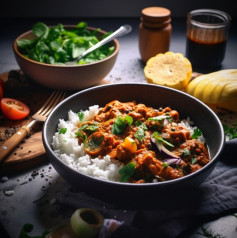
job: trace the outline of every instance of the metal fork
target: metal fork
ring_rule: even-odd
[[[31,129],[36,122],[44,122],[49,114],[52,110],[61,100],[65,98],[66,94],[66,92],[65,91],[61,91],[57,90],[59,91],[54,91],[43,105],[32,117],[32,118],[31,122],[26,125],[22,126],[14,135],[3,144],[1,145],[0,150],[0,163],[2,162],[25,137],[30,134]]]

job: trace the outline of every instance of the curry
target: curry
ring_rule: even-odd
[[[111,159],[119,161],[125,165],[120,171],[122,182],[138,183],[159,182],[176,179],[197,171],[207,164],[210,160],[207,145],[200,139],[202,135],[201,131],[197,128],[193,128],[186,124],[180,120],[178,111],[174,110],[169,107],[155,109],[142,104],[138,104],[135,102],[121,102],[115,99],[100,110],[93,120],[79,123],[77,134],[79,144],[84,143],[85,152],[93,158],[102,158],[106,155],[109,155]]]

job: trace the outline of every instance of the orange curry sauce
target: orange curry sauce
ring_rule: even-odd
[[[207,146],[196,139],[192,139],[191,131],[185,125],[181,125],[178,112],[168,107],[157,109],[133,102],[129,102],[123,103],[116,100],[107,104],[105,107],[100,109],[99,113],[95,116],[93,120],[78,124],[78,131],[80,135],[78,138],[79,143],[85,143],[85,150],[92,158],[95,157],[101,158],[106,155],[109,155],[111,159],[117,160],[125,164],[125,165],[132,162],[135,163],[135,171],[128,181],[132,183],[137,183],[156,182],[170,180],[185,176],[201,168],[210,161]],[[162,148],[169,151],[168,154],[163,151]],[[161,145],[161,151],[156,145]]]

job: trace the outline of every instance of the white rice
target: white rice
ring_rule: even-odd
[[[118,161],[113,160],[112,161],[108,155],[104,156],[103,159],[96,158],[92,158],[87,154],[85,152],[84,148],[84,144],[78,145],[78,139],[75,135],[78,129],[79,118],[76,112],[70,111],[68,113],[68,120],[66,121],[62,119],[59,119],[58,130],[53,137],[53,141],[52,145],[53,149],[57,156],[69,166],[85,174],[98,178],[105,180],[114,181],[120,181],[120,176],[119,171],[124,165]],[[84,111],[84,117],[83,122],[85,121],[92,120],[99,110],[99,105],[95,105],[90,107],[89,106],[89,110]],[[191,135],[196,127],[192,127],[192,122],[189,118],[186,120],[182,120],[179,124],[189,129]],[[59,130],[63,128],[67,128],[66,134],[60,134]],[[203,136],[201,136],[197,139],[201,142],[205,141]]]
[[[180,125],[187,128],[189,131],[190,129],[190,133],[191,135],[193,134],[195,129],[198,129],[196,128],[198,127],[194,126],[194,122],[190,120],[189,116],[186,120],[184,120],[180,121],[179,125]],[[197,140],[198,141],[201,143],[205,143],[205,137],[204,139],[203,135],[202,135],[198,137]]]
[[[54,151],[57,155],[63,161],[69,166],[85,174],[105,180],[116,181],[120,181],[120,177],[119,170],[124,166],[119,161],[115,161],[110,159],[108,155],[101,159],[95,158],[91,159],[89,155],[85,153],[84,146],[83,144],[79,145],[78,143],[78,139],[75,135],[78,129],[79,118],[77,114],[69,110],[68,116],[68,120],[66,121],[62,119],[59,120],[58,131],[62,128],[67,128],[66,134],[59,134],[59,132],[56,132],[53,138],[52,146]],[[99,110],[99,105],[89,107],[88,111],[84,111],[84,117],[83,121],[87,121],[93,119]]]

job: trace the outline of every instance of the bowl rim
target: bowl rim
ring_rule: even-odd
[[[115,56],[118,54],[120,47],[120,45],[117,39],[112,40],[115,46],[115,49],[113,53],[105,58],[94,62],[80,65],[71,65],[49,64],[36,61],[26,57],[19,52],[17,44],[17,40],[21,39],[26,36],[33,33],[33,30],[29,30],[17,36],[13,42],[13,43],[12,47],[15,54],[22,59],[31,63],[47,67],[64,68],[68,68],[85,67],[89,65],[93,65],[98,64],[104,61],[106,61]],[[68,28],[76,28],[76,25],[63,25],[65,29]],[[87,26],[86,28],[93,31],[93,30],[97,30],[99,28]],[[101,29],[99,29],[98,32],[105,34],[107,33],[107,32]],[[49,27],[49,29],[57,25],[50,25]]]
[[[138,187],[149,187],[162,186],[173,185],[181,183],[183,180],[187,180],[191,177],[197,177],[201,173],[205,172],[211,166],[216,163],[222,152],[224,148],[225,140],[224,130],[221,121],[211,108],[210,108],[204,103],[198,99],[193,96],[186,93],[182,91],[168,87],[160,85],[151,84],[143,83],[134,83],[128,83],[110,84],[104,85],[100,85],[85,89],[75,93],[65,99],[58,104],[52,111],[49,116],[46,120],[43,127],[42,135],[43,143],[46,149],[46,151],[50,151],[51,155],[61,164],[67,167],[67,169],[75,173],[79,173],[79,175],[87,178],[93,181],[103,183],[107,183],[115,186]],[[186,175],[182,177],[157,183],[144,183],[138,184],[132,183],[128,183],[105,180],[85,174],[73,168],[68,165],[63,161],[54,153],[52,148],[49,144],[46,137],[47,133],[46,128],[49,120],[53,113],[66,102],[79,95],[94,90],[100,90],[101,88],[112,87],[116,87],[116,85],[129,86],[133,85],[151,87],[163,88],[164,90],[173,91],[177,93],[185,96],[191,98],[191,100],[197,101],[199,103],[214,117],[218,124],[221,132],[221,141],[220,146],[218,150],[213,158],[211,158],[210,162],[200,169],[190,174]]]

